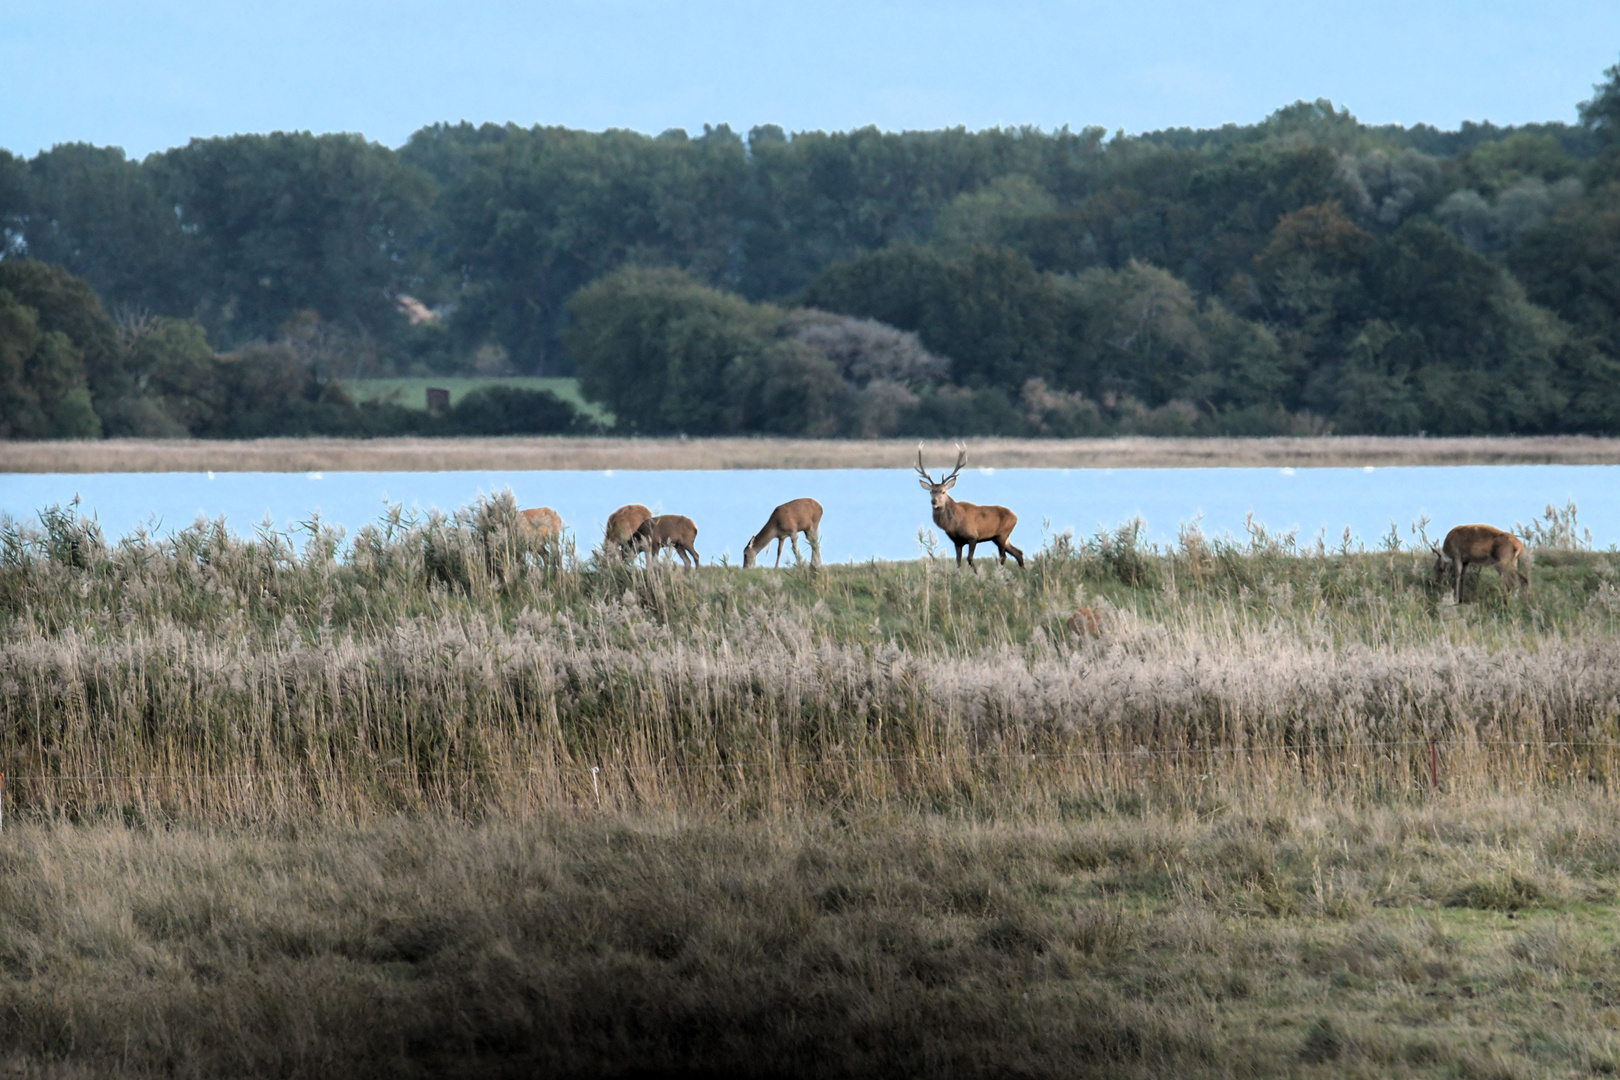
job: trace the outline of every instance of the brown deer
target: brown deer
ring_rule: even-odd
[[[636,548],[647,552],[649,564],[659,551],[666,547],[673,547],[687,567],[700,565],[700,556],[694,547],[698,529],[692,519],[679,515],[661,515],[649,518],[638,527],[633,537],[633,543]]]
[[[1082,638],[1088,637],[1097,638],[1102,636],[1104,619],[1099,611],[1090,607],[1080,607],[1071,614],[1067,621],[1067,626],[1070,632]]]
[[[1461,603],[1463,580],[1469,565],[1495,565],[1509,590],[1528,585],[1528,578],[1516,565],[1526,549],[1520,537],[1490,525],[1472,524],[1455,527],[1448,532],[1441,547],[1431,547],[1436,554],[1435,575],[1437,582],[1449,573],[1454,574],[1455,600]]]
[[[814,498],[800,498],[780,505],[774,511],[763,528],[748,541],[743,554],[744,568],[755,566],[756,554],[774,539],[777,543],[776,566],[780,566],[784,540],[791,543],[796,562],[801,558],[797,544],[797,534],[803,531],[811,548],[811,562],[813,566],[820,566],[819,526],[823,513],[822,505]]]
[[[653,515],[646,506],[639,504],[630,504],[621,507],[611,514],[607,522],[603,548],[614,545],[622,555],[628,553],[634,548],[633,539],[638,528]]]
[[[559,537],[563,528],[563,521],[556,511],[548,507],[519,510],[520,523],[533,539],[541,541],[554,537]]]
[[[1017,521],[1017,515],[1002,506],[982,506],[956,501],[947,494],[967,460],[967,449],[959,445],[958,459],[954,470],[937,482],[933,481],[924,465],[922,447],[919,443],[917,471],[921,476],[920,486],[930,492],[934,521],[954,543],[959,567],[962,561],[963,547],[967,546],[967,561],[970,568],[976,569],[973,558],[976,545],[981,542],[993,542],[998,550],[1000,563],[1004,565],[1008,553],[1012,554],[1021,569],[1024,564],[1022,552],[1008,541]]]

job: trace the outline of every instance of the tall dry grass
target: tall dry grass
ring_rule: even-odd
[[[1611,1075],[1620,1065],[1615,993],[1620,959],[1613,942],[1620,825],[1613,799],[1594,789],[1382,802],[1232,786],[1188,807],[1139,800],[989,824],[943,815],[825,813],[792,818],[564,814],[479,822],[412,814],[358,827],[300,823],[257,829],[28,823],[0,837],[0,1063],[12,1075],[323,1076],[508,1076],[1547,1077]]]
[[[935,561],[773,570],[643,568],[557,543],[532,548],[507,496],[414,522],[397,511],[344,546],[318,524],[299,540],[267,529],[245,540],[207,521],[163,539],[140,535],[111,548],[72,509],[46,512],[39,528],[0,527],[0,753],[12,815],[357,820],[402,809],[509,815],[585,807],[644,812],[696,806],[749,814],[907,807],[985,814],[1155,790],[1188,800],[1214,780],[1414,795],[1439,780],[1452,790],[1615,782],[1620,740],[1620,604],[1608,555],[1541,548],[1527,597],[1506,597],[1493,574],[1469,581],[1470,603],[1449,605],[1425,554],[1390,538],[1382,553],[1305,551],[1256,527],[1242,544],[1187,535],[1174,552],[1144,549],[1133,525],[1085,540],[1053,537],[1024,572],[999,568],[972,575]],[[1075,638],[1065,619],[1082,602],[1100,613],[1101,637]]]
[[[0,473],[311,471],[589,470],[907,468],[916,448],[913,440],[818,440],[775,438],[595,438],[544,436],[447,439],[276,438],[232,441],[124,439],[50,442],[0,441]],[[978,438],[971,440],[974,464],[999,468],[1309,467],[1525,464],[1620,464],[1620,439],[1578,436],[1420,438],[1414,437],[1335,436],[1331,437],[1038,439]]]

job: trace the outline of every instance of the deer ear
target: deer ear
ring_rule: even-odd
[[[931,490],[933,486],[931,480],[924,478],[919,478],[919,486],[925,490]]]
[[[945,481],[941,486],[943,490],[948,490],[952,488],[956,481],[956,477],[952,476]]]

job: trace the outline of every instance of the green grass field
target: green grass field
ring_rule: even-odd
[[[506,377],[401,377],[347,380],[342,385],[356,402],[389,401],[409,408],[426,411],[426,388],[437,387],[449,390],[453,404],[465,394],[482,387],[498,385],[530,390],[545,390],[574,405],[594,419],[606,423],[612,423],[612,413],[581,397],[576,378]]]

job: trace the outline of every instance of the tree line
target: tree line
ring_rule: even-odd
[[[1620,65],[1615,66],[1570,124],[1370,127],[1329,102],[1295,103],[1258,124],[1127,136],[1094,129],[820,133],[707,126],[700,136],[445,123],[421,129],[396,151],[354,136],[283,133],[204,139],[132,162],[117,149],[65,144],[27,159],[0,154],[0,376],[8,387],[4,434],[241,434],[280,430],[390,431],[428,422],[347,403],[340,379],[394,373],[572,374],[631,431],[960,434],[1620,431]],[[488,423],[523,429],[525,409],[551,410],[542,428],[567,430],[580,421],[539,398],[485,402]],[[101,314],[65,320],[58,298],[74,292]]]

